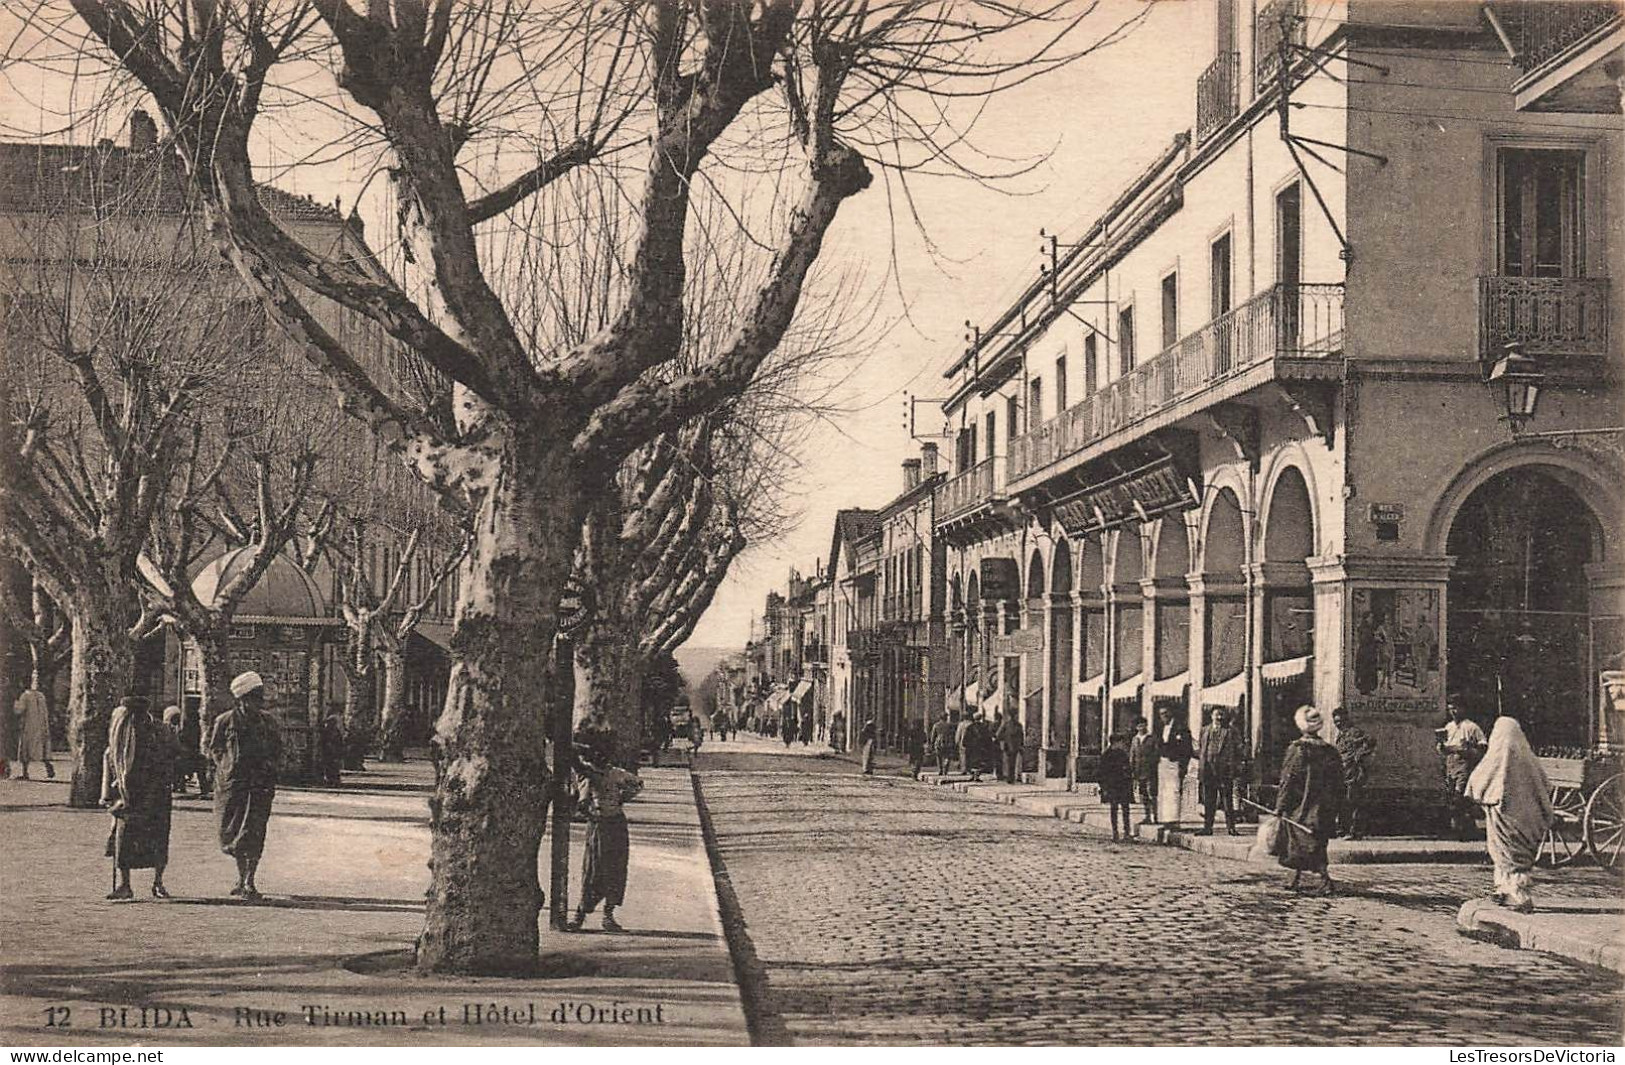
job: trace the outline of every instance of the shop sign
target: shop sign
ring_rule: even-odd
[[[1171,457],[1136,473],[1082,492],[1055,504],[1055,517],[1070,534],[1077,535],[1099,531],[1175,509],[1188,508],[1196,504],[1185,479],[1181,477]]]
[[[1019,599],[1020,595],[1019,569],[1015,560],[1008,557],[983,558],[979,563],[980,598],[984,604],[1001,600],[1012,601]]]
[[[1405,521],[1405,505],[1401,503],[1370,503],[1368,507],[1368,521],[1372,523],[1396,523]]]
[[[1009,655],[1038,652],[1044,648],[1043,629],[1033,625],[1011,633],[994,636],[992,641],[993,653],[997,655]]]

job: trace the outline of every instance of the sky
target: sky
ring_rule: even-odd
[[[908,397],[931,401],[945,394],[943,372],[963,350],[966,318],[986,324],[1038,274],[1041,229],[1074,237],[1182,130],[1194,123],[1196,76],[1212,57],[1211,5],[1187,0],[1152,0],[1147,16],[1125,39],[1051,75],[1012,88],[994,98],[977,125],[972,141],[992,157],[1041,161],[1029,174],[993,185],[937,176],[910,179],[918,226],[903,203],[889,201],[883,180],[843,206],[823,252],[830,265],[853,265],[879,291],[878,308],[853,311],[894,325],[865,346],[832,401],[836,411],[813,424],[797,450],[797,474],[786,505],[800,516],[796,526],[773,540],[752,544],[736,563],[687,645],[741,648],[769,590],[783,590],[791,567],[810,574],[828,553],[835,511],[845,507],[881,507],[902,490],[901,463],[931,438],[951,457],[946,439],[909,436]],[[0,68],[0,139],[52,127],[73,96],[65,76],[10,64]],[[322,200],[354,203],[365,177],[336,165],[281,174],[278,185]],[[1083,32],[1098,36],[1145,7],[1143,0],[1102,0]],[[913,425],[922,434],[942,430],[940,407],[920,401]],[[12,16],[0,10],[0,36],[13,40]],[[106,132],[86,130],[71,137],[86,142]]]
[[[914,189],[935,254],[911,226],[897,229],[897,281],[882,312],[908,313],[855,372],[841,401],[847,412],[816,424],[800,455],[799,528],[773,542],[753,545],[734,567],[688,644],[741,649],[769,591],[784,591],[790,567],[809,575],[828,554],[837,509],[882,506],[903,490],[902,464],[929,438],[909,438],[906,393],[929,400],[945,396],[943,373],[964,348],[965,319],[986,325],[1038,274],[1042,229],[1076,237],[1165,147],[1174,134],[1194,124],[1196,75],[1212,60],[1211,5],[1162,0],[1126,39],[1046,78],[1011,89],[998,99],[979,124],[976,143],[991,153],[1018,157],[1049,156],[1034,173],[995,188],[947,178],[919,180]],[[843,207],[826,254],[863,259],[874,274],[891,251],[885,195],[878,185]],[[917,433],[941,432],[941,407],[921,402],[914,418]],[[1094,18],[1113,25],[1138,4],[1103,3]],[[934,437],[946,459],[952,456],[950,441]]]

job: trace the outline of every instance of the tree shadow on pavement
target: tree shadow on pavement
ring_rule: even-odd
[[[236,897],[174,897],[166,902],[170,905],[192,905],[287,909],[371,912],[415,912],[423,910],[424,900],[370,898],[341,896],[267,896],[255,900],[246,900]]]

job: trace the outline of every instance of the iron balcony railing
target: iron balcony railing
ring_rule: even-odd
[[[1558,2],[1545,0],[1520,4],[1516,10],[1518,30],[1518,51],[1516,62],[1525,74],[1565,55],[1571,47],[1588,38],[1603,26],[1622,19],[1621,9],[1615,2]]]
[[[1239,52],[1224,52],[1219,55],[1200,76],[1197,83],[1197,117],[1195,139],[1199,146],[1231,121],[1239,110]]]
[[[1280,70],[1280,56],[1284,42],[1289,53],[1296,47],[1304,47],[1307,41],[1307,26],[1303,9],[1303,0],[1272,0],[1260,10],[1255,22],[1254,47],[1254,70],[1255,92],[1262,94],[1272,86]]]
[[[1341,353],[1343,340],[1343,286],[1339,284],[1276,285],[1212,321],[1011,444],[1006,477],[1012,482],[1079,452],[1092,443],[1129,426],[1250,367],[1281,356],[1320,358]]]
[[[1607,354],[1609,323],[1609,278],[1558,278],[1493,276],[1479,278],[1478,291],[1480,356],[1491,361],[1504,355],[1507,344],[1517,342],[1529,355],[1600,356]]]
[[[935,508],[938,522],[957,516],[983,504],[996,501],[1002,497],[1002,486],[997,483],[996,472],[997,460],[990,457],[944,483],[936,489]]]

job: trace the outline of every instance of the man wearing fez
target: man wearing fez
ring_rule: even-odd
[[[280,736],[276,721],[264,708],[264,683],[259,674],[250,670],[237,676],[229,687],[237,705],[216,718],[208,746],[215,762],[215,805],[221,850],[235,858],[238,874],[237,884],[229,893],[251,901],[260,898],[254,878],[264,847],[266,828],[275,794],[280,752]]]

